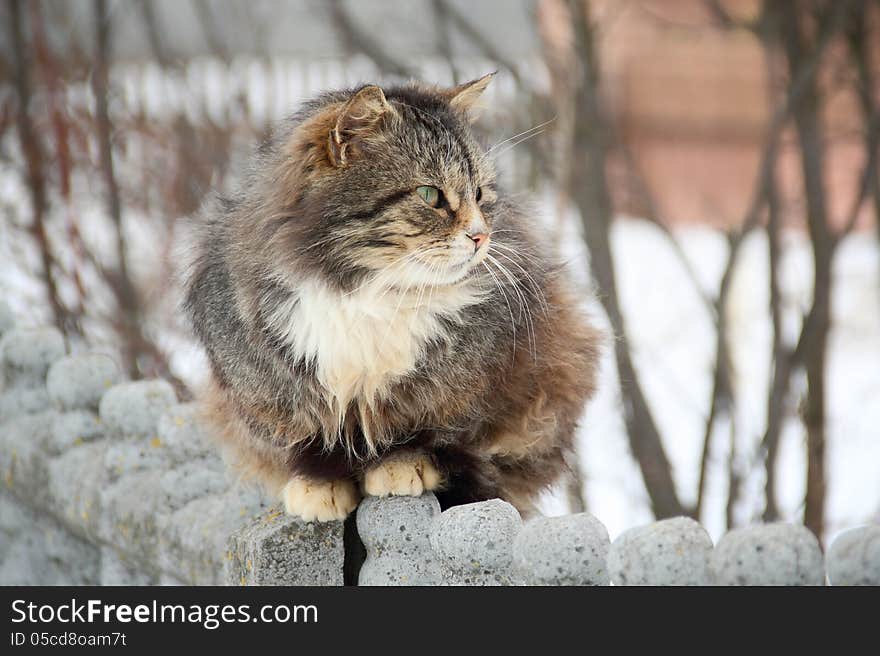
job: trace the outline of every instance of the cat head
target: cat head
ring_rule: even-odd
[[[270,223],[273,233],[266,243],[275,257],[298,270],[320,275],[340,288],[350,288],[367,278],[382,279],[387,286],[450,285],[466,278],[488,251],[497,199],[494,168],[470,129],[478,99],[493,77],[489,75],[449,89],[411,85],[384,89],[371,84],[351,91],[327,94],[307,106],[281,141],[270,182],[276,207]]]

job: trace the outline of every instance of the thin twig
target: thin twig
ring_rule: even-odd
[[[44,153],[31,117],[31,85],[29,75],[29,45],[23,35],[21,5],[20,0],[8,0],[9,25],[11,36],[13,56],[13,77],[18,98],[17,123],[19,138],[24,155],[33,216],[29,230],[36,242],[40,257],[40,275],[43,281],[55,324],[63,333],[76,329],[76,324],[60,296],[55,275],[55,258],[49,241],[45,224],[49,207],[46,188]]]
[[[517,84],[522,87],[524,82],[515,63],[510,60],[479,30],[451,3],[446,0],[436,0],[437,3],[443,7],[445,13],[453,24],[457,26],[463,35],[467,38],[490,60],[499,64],[506,69]]]
[[[416,72],[414,69],[391,56],[368,32],[364,30],[354,21],[344,4],[341,0],[330,0],[328,4],[331,17],[339,35],[345,45],[349,50],[362,53],[372,60],[377,65],[379,69],[387,74],[405,78],[414,77]]]
[[[616,337],[615,352],[626,428],[631,450],[640,468],[654,514],[660,517],[688,514],[677,494],[670,464],[665,452],[657,426],[643,391],[633,362],[623,314],[620,305],[610,245],[612,210],[606,170],[605,118],[602,114],[598,97],[599,70],[590,15],[590,3],[579,0],[570,0],[568,7],[574,29],[576,52],[580,65],[575,101],[579,110],[575,116],[571,194],[579,208],[590,258],[591,273],[598,287],[599,297]]]

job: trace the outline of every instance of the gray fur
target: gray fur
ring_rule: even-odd
[[[217,199],[207,211],[198,239],[198,253],[189,278],[186,310],[208,354],[223,408],[219,422],[241,421],[248,429],[234,440],[236,449],[282,476],[298,474],[319,479],[355,478],[384,455],[402,447],[426,449],[448,480],[449,504],[503,495],[524,507],[525,499],[560,473],[583,402],[592,393],[598,337],[576,308],[559,268],[530,229],[529,210],[507,197],[496,182],[493,165],[473,135],[462,109],[449,104],[449,91],[411,86],[383,90],[391,109],[342,135],[349,147],[332,166],[335,142],[322,142],[321,120],[355,97],[357,90],[332,92],[310,102],[259,147],[236,195]],[[280,306],[294,306],[302,280],[317,280],[343,294],[350,293],[377,274],[376,263],[425,244],[442,250],[465,226],[459,220],[466,202],[481,195],[478,212],[490,229],[495,265],[473,266],[458,284],[480,292],[482,299],[441,320],[443,329],[427,343],[417,364],[374,404],[369,420],[376,436],[366,430],[363,399],[346,409],[342,427],[334,427],[314,362],[293,351],[270,319]],[[489,447],[520,417],[528,418],[535,403],[548,429],[531,453],[494,453]],[[427,208],[411,191],[426,182],[460,195],[458,210]],[[346,434],[340,449],[330,437],[334,429]]]

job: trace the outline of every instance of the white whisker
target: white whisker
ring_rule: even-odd
[[[485,261],[482,264],[493,280],[496,287],[501,293],[508,308],[511,321],[513,343],[512,356],[512,362],[515,362],[516,348],[516,322],[513,315],[512,308],[508,299],[507,295],[504,291],[502,286],[499,280]]]
[[[522,143],[531,139],[538,136],[544,132],[544,130],[539,130],[534,132],[511,143],[495,156],[500,158],[500,157]]]
[[[511,283],[513,290],[517,295],[520,304],[521,314],[525,318],[528,338],[533,358],[537,359],[537,345],[536,334],[530,308],[524,295],[515,277],[496,259],[492,255],[487,253],[487,260],[493,263],[498,269],[501,274]]]
[[[540,270],[544,271],[544,263],[539,260],[536,256],[513,248],[497,241],[490,242],[490,250],[494,247],[524,259]]]
[[[544,294],[537,282],[529,272],[509,256],[496,250],[496,254],[509,262],[518,268],[525,276],[528,281],[546,317],[549,316],[549,305],[548,305]]]
[[[557,119],[554,117],[549,120],[523,131],[495,144],[487,150],[487,154],[491,153],[501,146],[514,140],[529,134],[536,130],[540,130]]]

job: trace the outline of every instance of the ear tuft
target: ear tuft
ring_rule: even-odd
[[[329,150],[334,164],[340,166],[346,164],[348,147],[352,141],[358,138],[362,138],[375,131],[381,118],[385,115],[394,111],[386,99],[382,89],[375,85],[369,85],[360,89],[352,98],[347,101],[340,111],[335,124],[329,135]]]
[[[452,108],[458,111],[471,115],[473,121],[475,118],[475,112],[476,106],[479,99],[494,77],[497,72],[492,72],[482,77],[459,85],[450,89],[442,91],[442,94],[447,100]]]

